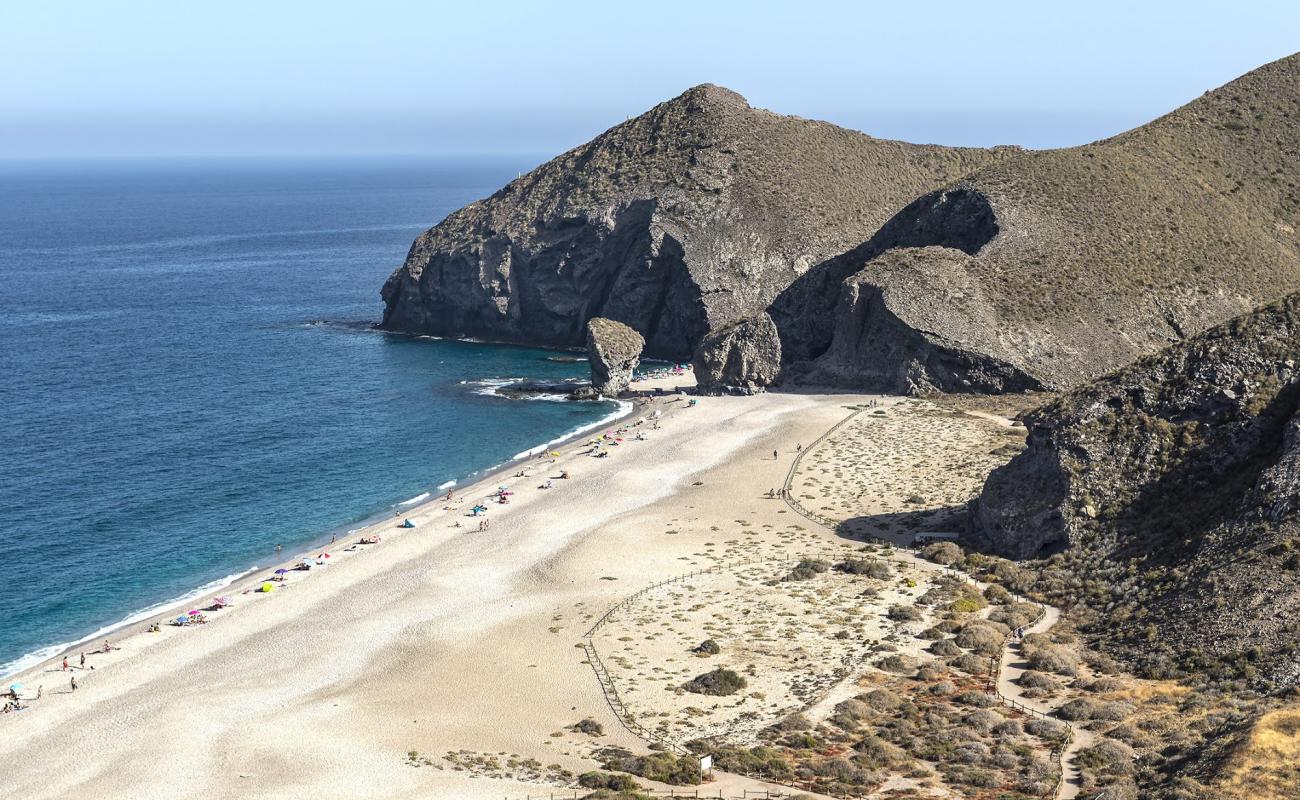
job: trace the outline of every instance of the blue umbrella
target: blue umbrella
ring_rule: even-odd
[[[15,682],[17,683],[12,683],[9,687],[10,691],[16,694],[24,689],[24,684]]]

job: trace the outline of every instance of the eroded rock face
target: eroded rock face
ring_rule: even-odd
[[[1078,386],[1225,320],[1300,289],[1300,203],[1280,187],[1294,183],[1296,154],[1300,151],[1300,54],[1266,65],[1150,123],[1110,139],[1074,148],[1023,153],[979,167],[958,181],[913,200],[860,246],[813,266],[779,294],[766,310],[780,334],[783,358],[782,383],[803,381],[904,391],[1005,391],[1031,385],[1060,391]],[[696,377],[706,386],[716,378],[704,373]],[[904,258],[891,255],[901,249],[914,251]],[[916,278],[915,288],[899,276]]]
[[[781,368],[781,344],[777,329],[768,315],[763,313],[720,330],[706,338],[693,359],[693,369],[696,375],[707,375],[710,379],[704,391],[754,393],[775,382]]]
[[[1039,390],[1043,386],[1021,366],[1018,348],[1002,339],[1003,324],[982,288],[964,269],[972,256],[958,249],[930,247],[919,249],[890,250],[870,262],[868,267],[844,282],[833,319],[834,325],[831,347],[807,367],[802,376],[806,382],[863,390],[911,394],[946,392],[994,393]]]
[[[1225,658],[1252,645],[1264,648],[1268,657],[1251,657],[1258,667],[1295,655],[1300,642],[1287,628],[1300,620],[1300,300],[1300,293],[1207,331],[1063,397],[1028,416],[1028,449],[991,475],[973,505],[969,544],[1012,558],[1034,558],[1065,550],[1078,571],[1114,588],[1105,600],[1157,627],[1162,645],[1145,640],[1129,643],[1136,654],[1195,650]]]
[[[598,317],[587,321],[586,347],[591,368],[593,389],[599,394],[615,398],[628,389],[646,341],[641,335],[627,326],[616,321]]]
[[[913,199],[984,164],[1010,156],[1014,150],[949,148],[879,140],[825,123],[783,116],[750,107],[739,94],[704,84],[523,175],[492,196],[457,211],[416,240],[405,262],[383,285],[385,329],[449,336],[468,336],[538,345],[580,346],[587,320],[599,316],[620,321],[645,335],[647,355],[686,361],[708,333],[760,312],[810,267],[867,240],[887,219]]]

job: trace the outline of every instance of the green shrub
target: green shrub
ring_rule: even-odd
[[[987,603],[983,597],[977,594],[966,594],[951,602],[948,606],[949,610],[959,613],[974,613],[979,611],[986,607]]]
[[[640,787],[630,775],[608,773],[596,771],[590,771],[580,775],[578,779],[579,786],[592,789],[607,789],[617,791],[637,791]]]
[[[1009,603],[1012,599],[1012,595],[1007,589],[1000,585],[996,584],[991,584],[985,588],[983,594],[984,598],[990,603],[1001,605]]]
[[[683,685],[683,689],[692,693],[716,696],[726,696],[734,694],[747,686],[746,680],[741,676],[732,670],[721,667],[695,677]]]
[[[703,779],[699,766],[698,756],[690,755],[679,756],[665,752],[657,752],[642,756],[635,755],[621,748],[608,748],[599,754],[602,760],[604,768],[633,774],[646,779],[674,785],[699,785]]]
[[[702,656],[716,655],[720,653],[721,649],[717,642],[712,639],[706,639],[694,648],[692,651]]]
[[[921,553],[923,557],[935,563],[950,565],[960,562],[963,558],[963,551],[956,543],[947,541],[932,542],[921,549]]]
[[[882,580],[888,580],[893,572],[887,563],[873,558],[850,558],[836,565],[835,570],[848,574],[867,577]]]
[[[921,620],[923,616],[922,612],[914,606],[897,604],[890,607],[887,614],[889,619],[900,622],[917,621]]]
[[[816,559],[804,559],[799,562],[785,578],[786,581],[797,581],[808,580],[828,571],[831,568],[828,562]]]

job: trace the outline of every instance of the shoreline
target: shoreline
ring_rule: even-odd
[[[633,588],[757,548],[846,547],[853,545],[818,532],[797,533],[799,517],[764,495],[783,480],[797,442],[809,442],[844,415],[848,398],[779,394],[701,399],[696,407],[676,395],[650,396],[654,383],[642,382],[631,415],[648,419],[598,459],[580,434],[553,459],[508,465],[460,490],[451,505],[438,497],[402,513],[417,522],[415,530],[398,530],[392,517],[374,526],[383,543],[346,552],[340,539],[329,569],[316,569],[267,595],[227,589],[237,607],[209,615],[208,625],[146,633],[146,623],[113,639],[121,650],[89,657],[74,694],[56,663],[26,673],[24,698],[44,683],[44,699],[1,721],[0,756],[13,766],[0,780],[0,795],[51,798],[92,791],[102,798],[298,796],[311,792],[388,800],[445,797],[464,800],[522,796],[539,788],[520,775],[475,776],[441,760],[414,770],[406,754],[481,753],[561,765],[575,774],[591,768],[589,746],[609,744],[640,750],[645,744],[619,727],[575,642],[601,612]],[[480,534],[469,510],[502,482],[517,492],[502,509],[490,501],[491,530]],[[585,716],[601,721],[606,733],[599,742],[563,730]],[[720,775],[726,790],[773,788],[760,780]],[[262,582],[256,574],[239,582],[248,588]]]
[[[425,489],[422,493],[368,514],[360,519],[330,527],[301,543],[285,549],[280,558],[264,566],[254,563],[240,571],[203,583],[184,593],[129,612],[118,621],[105,624],[92,632],[74,640],[46,645],[0,665],[0,680],[7,684],[17,678],[70,655],[99,640],[143,633],[152,623],[168,624],[175,618],[168,613],[185,607],[200,608],[211,605],[214,598],[228,593],[236,594],[261,584],[263,580],[247,580],[251,574],[295,566],[312,553],[336,547],[340,542],[322,541],[327,537],[336,537],[341,541],[397,517],[417,514],[442,501],[447,489],[467,491],[488,483],[508,470],[528,461],[539,453],[572,445],[577,439],[607,426],[618,426],[634,415],[644,395],[634,389],[631,398],[611,400],[618,405],[610,414],[514,455],[498,464],[469,472]],[[651,389],[660,388],[657,379],[647,378],[633,385]],[[689,382],[693,387],[693,378],[688,374],[676,379],[680,383]],[[301,551],[288,557],[290,549]]]

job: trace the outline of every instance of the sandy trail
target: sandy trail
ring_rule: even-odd
[[[0,720],[0,796],[40,799],[88,793],[100,798],[499,797],[541,793],[541,785],[520,780],[521,769],[506,768],[486,778],[453,769],[440,756],[462,749],[583,772],[594,744],[643,748],[614,719],[576,643],[603,608],[647,583],[742,553],[804,546],[804,541],[775,526],[795,518],[779,501],[764,500],[761,493],[782,482],[795,441],[809,441],[844,415],[850,398],[769,394],[750,398],[703,399],[695,409],[674,398],[658,399],[663,428],[613,448],[608,458],[594,459],[572,445],[555,464],[533,465],[527,478],[500,478],[461,493],[470,500],[447,512],[437,500],[405,512],[419,527],[401,532],[390,520],[374,526],[384,542],[343,554],[327,569],[313,571],[270,595],[236,595],[237,608],[216,613],[205,627],[128,635],[117,652],[93,657],[76,694],[54,694],[67,680],[49,663],[17,678],[30,686],[45,685],[45,697],[30,710]],[[516,491],[511,505],[490,507],[491,529],[480,534],[465,509],[500,482]],[[587,715],[601,721],[607,734],[596,740],[564,729]],[[719,784],[727,791],[762,788],[761,782],[732,777]],[[833,535],[805,530],[804,539],[834,543]],[[411,751],[432,764],[408,765]],[[554,479],[565,468],[573,480]],[[538,489],[549,475],[554,488]]]
[[[911,400],[878,409],[860,410],[811,448],[798,456],[790,472],[791,507],[819,526],[825,525],[807,512],[839,521],[853,531],[908,545],[913,534],[897,526],[887,513],[901,508],[898,487],[910,487],[926,471],[916,458],[907,463],[912,473],[896,484],[884,484],[871,491],[865,476],[858,481],[868,489],[835,491],[814,510],[805,507],[800,498],[816,498],[807,487],[817,483],[814,473],[839,473],[865,458],[864,432],[874,430],[874,438],[900,442],[917,440],[917,433],[932,430],[936,419],[968,417],[1018,438],[1022,435],[1011,419],[980,411],[955,412],[932,409]],[[1012,449],[1001,436],[961,423],[949,436],[950,452],[929,458],[943,468],[929,471],[954,479],[948,490],[953,498],[971,490],[972,477],[999,464],[999,458],[1009,458]],[[1049,701],[1025,697],[1017,681],[1029,666],[1020,657],[1022,642],[1011,638],[1002,652],[996,684],[1000,697],[1048,716],[1069,697],[1065,696]],[[1065,721],[1073,735],[1060,757],[1062,780],[1055,797],[1061,800],[1079,796],[1082,776],[1074,759],[1079,751],[1097,744],[1097,735]],[[1022,632],[1026,635],[1048,631],[1059,622],[1061,614],[1057,607],[1040,604],[1044,612],[1040,619]],[[849,686],[835,686],[825,698],[810,709],[814,719],[849,694]],[[914,551],[900,549],[895,557],[924,571],[952,571],[918,556]],[[954,572],[983,590],[989,585]],[[865,519],[852,519],[865,511],[871,512]],[[989,452],[990,445],[998,445],[999,453]],[[964,469],[949,469],[955,463]],[[929,507],[940,507],[931,500]]]

